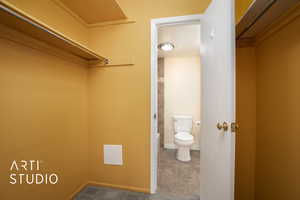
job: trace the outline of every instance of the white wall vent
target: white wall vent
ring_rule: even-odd
[[[104,155],[104,164],[113,165],[123,165],[123,160],[122,145],[104,145],[103,149]]]

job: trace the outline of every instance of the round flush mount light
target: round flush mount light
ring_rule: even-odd
[[[168,42],[166,43],[162,43],[158,45],[158,48],[163,51],[170,51],[174,49],[174,45],[172,43]]]

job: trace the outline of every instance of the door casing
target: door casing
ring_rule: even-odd
[[[201,20],[202,14],[197,14],[195,15],[179,16],[175,17],[161,18],[151,20],[151,114],[150,118],[151,118],[150,142],[151,150],[150,148],[151,156],[150,177],[151,181],[150,186],[150,192],[155,193],[157,189],[157,164],[158,160],[157,156],[158,152],[158,146],[156,138],[157,130],[157,76],[158,76],[157,72],[158,48],[157,50],[158,42],[158,27],[177,25],[196,24],[201,24]],[[154,117],[156,114],[156,118]]]
[[[201,139],[200,178],[200,185],[201,199],[211,200],[215,199],[234,200],[235,144],[235,133],[228,131],[218,131],[215,125],[219,122],[226,121],[229,123],[235,122],[235,32],[234,9],[234,0],[218,1],[220,0],[213,0],[208,8],[203,15],[194,15],[155,19],[151,20],[151,125],[150,139],[151,143],[151,167],[150,165],[151,182],[150,189],[151,193],[155,193],[157,186],[157,177],[158,147],[156,138],[157,132],[157,120],[153,117],[157,112],[157,49],[158,27],[163,26],[183,24],[199,23],[201,27],[201,45],[202,51],[200,51],[201,63],[201,120]]]

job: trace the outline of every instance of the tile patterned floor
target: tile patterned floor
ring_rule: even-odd
[[[167,150],[161,149],[159,154],[158,169],[158,190],[157,194],[152,195],[148,194],[117,189],[112,188],[100,187],[89,186],[83,189],[73,200],[200,200],[199,195],[199,162],[200,156],[198,151],[191,151],[192,161],[187,163],[178,161],[175,159],[176,151],[174,150]]]
[[[161,148],[159,153],[158,166],[158,192],[165,194],[188,195],[199,195],[200,191],[199,183],[200,185],[200,151],[191,151],[191,155],[192,159],[190,162],[181,162],[176,159],[176,150],[169,150]]]
[[[194,195],[182,195],[168,194],[164,194],[158,193],[153,195],[142,193],[123,190],[110,188],[89,186],[85,188],[73,199],[76,200],[199,200],[199,197]]]

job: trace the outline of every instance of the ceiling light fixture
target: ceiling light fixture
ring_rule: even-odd
[[[174,49],[174,45],[171,43],[169,42],[165,42],[167,43],[162,43],[158,45],[158,48],[163,51],[170,51]]]

